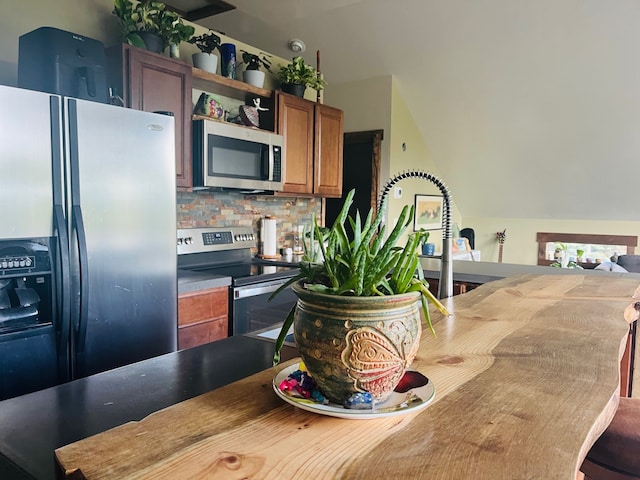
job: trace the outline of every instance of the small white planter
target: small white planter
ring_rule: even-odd
[[[243,73],[244,82],[259,88],[263,88],[265,77],[265,72],[258,70],[245,70]]]
[[[200,52],[199,52],[192,55],[192,58],[194,67],[204,70],[211,73],[216,73],[217,71],[218,58],[216,55]]]

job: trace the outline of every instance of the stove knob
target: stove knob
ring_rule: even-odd
[[[189,245],[193,243],[193,238],[191,237],[186,237],[185,239],[185,243]]]
[[[177,238],[177,245],[182,245],[183,243],[183,238]]]
[[[13,260],[9,260],[8,265],[9,268],[13,268],[14,264]]]
[[[26,258],[25,263],[27,267],[31,267],[32,266],[32,262],[31,258]]]
[[[8,267],[8,263],[5,259],[3,262],[2,260],[2,268],[5,269]]]
[[[20,259],[19,264],[20,267],[24,267],[26,265],[26,261],[24,259]]]

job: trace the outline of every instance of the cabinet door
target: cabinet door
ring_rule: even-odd
[[[178,302],[178,349],[188,348],[228,337],[228,288],[224,287],[210,289],[186,293],[179,295]]]
[[[341,110],[321,104],[315,104],[315,147],[314,155],[315,161],[314,184],[314,193],[323,197],[333,197],[340,198],[342,194],[343,162],[343,120],[344,116]]]
[[[138,48],[126,46],[127,51],[128,75],[126,80],[128,107],[146,111],[168,111],[173,113],[175,121],[175,140],[177,186],[183,188],[190,189],[192,185],[191,149],[192,144],[191,133],[191,116],[192,112],[191,89],[191,66],[179,61]]]
[[[285,163],[283,192],[290,193],[309,194],[313,193],[314,110],[314,103],[288,94],[278,93],[278,133],[284,136],[284,155]]]

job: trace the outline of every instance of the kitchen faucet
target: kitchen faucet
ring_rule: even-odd
[[[381,210],[384,200],[393,186],[401,180],[409,178],[421,178],[430,182],[437,186],[443,196],[443,224],[441,266],[438,290],[438,298],[441,299],[453,296],[453,277],[451,251],[451,231],[452,227],[451,214],[451,196],[448,187],[436,176],[427,172],[414,170],[412,171],[405,171],[392,177],[387,183],[382,190],[378,209]]]

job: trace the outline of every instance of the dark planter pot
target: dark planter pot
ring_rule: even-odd
[[[283,83],[281,87],[282,91],[302,98],[304,95],[306,89],[306,85],[297,84]]]
[[[139,34],[146,46],[147,50],[157,53],[163,53],[163,46],[162,39],[157,35],[151,32],[139,32]]]

